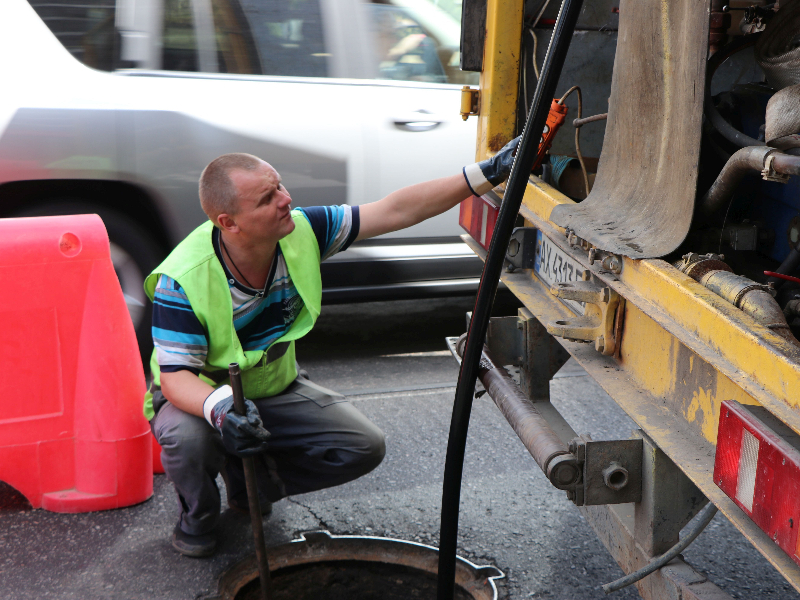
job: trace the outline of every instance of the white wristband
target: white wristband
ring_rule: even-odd
[[[211,411],[217,404],[231,396],[232,396],[232,388],[228,385],[223,385],[213,391],[205,400],[203,404],[203,413],[206,420],[213,426],[214,424],[211,417]]]
[[[463,174],[467,183],[475,196],[480,196],[492,190],[495,186],[486,179],[478,163],[474,163],[463,168]]]

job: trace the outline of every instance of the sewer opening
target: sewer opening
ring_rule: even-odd
[[[362,561],[332,561],[304,564],[278,570],[272,573],[273,600],[406,600],[410,599],[435,600],[437,585],[436,575],[425,571],[400,565]],[[244,586],[235,596],[235,600],[261,600],[260,582],[257,578]],[[456,585],[454,600],[473,600],[474,596]]]
[[[436,548],[412,542],[386,538],[358,536],[333,536],[327,531],[304,532],[297,540],[267,548],[274,600],[435,600],[437,587],[438,552]],[[505,577],[500,570],[491,565],[477,566],[463,558],[456,557],[455,600],[497,600],[496,580]],[[248,555],[221,574],[218,594],[212,600],[262,600],[256,555]]]

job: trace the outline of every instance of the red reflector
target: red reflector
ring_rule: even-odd
[[[732,401],[724,401],[721,406],[714,474],[714,481],[779,546],[800,566],[800,550],[798,532],[800,525],[800,437],[762,407],[745,405]]]
[[[474,239],[485,249],[488,250],[499,211],[499,206],[493,201],[485,196],[482,197],[472,196],[461,202],[460,206],[459,223],[470,235]]]

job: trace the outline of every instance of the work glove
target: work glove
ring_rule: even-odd
[[[480,196],[486,193],[507,179],[511,171],[521,135],[511,141],[492,157],[486,160],[463,167],[463,173],[467,183],[474,195]]]
[[[203,412],[206,419],[221,435],[224,447],[230,453],[240,457],[252,456],[265,452],[268,446],[267,440],[271,435],[264,427],[256,406],[252,401],[245,399],[246,415],[242,416],[234,412],[232,388],[228,385],[224,385],[212,392],[204,401]]]

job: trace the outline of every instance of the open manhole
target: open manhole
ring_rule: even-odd
[[[432,547],[405,541],[383,538],[352,536],[332,536],[326,531],[305,533],[300,539],[267,549],[273,589],[273,600],[436,600],[438,550]],[[494,580],[504,576],[500,570],[492,566],[479,567],[462,558],[457,559],[455,600],[497,600],[497,591]],[[261,600],[256,557],[252,555],[238,562],[221,576],[218,596],[207,600]]]

